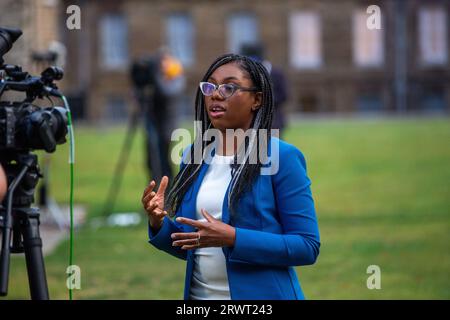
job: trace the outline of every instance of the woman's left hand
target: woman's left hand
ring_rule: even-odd
[[[181,246],[181,249],[187,250],[205,247],[216,247],[233,246],[235,241],[235,228],[213,217],[206,210],[201,209],[202,214],[207,221],[203,222],[182,217],[178,217],[176,220],[177,222],[192,226],[198,229],[198,232],[173,233],[171,236],[174,241],[172,246]]]

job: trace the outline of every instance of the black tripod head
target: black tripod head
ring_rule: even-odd
[[[19,175],[21,170],[25,165],[28,169],[15,190],[12,202],[13,207],[30,207],[34,200],[35,189],[39,180],[42,176],[39,169],[37,155],[25,151],[23,152],[17,152],[9,150],[3,150],[0,156],[0,162],[3,166],[8,180],[8,185],[12,185],[12,183]],[[0,216],[0,222],[2,219]]]

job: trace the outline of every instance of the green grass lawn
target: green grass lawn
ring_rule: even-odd
[[[316,265],[296,268],[306,297],[312,299],[450,299],[450,122],[445,118],[428,119],[377,119],[315,120],[298,122],[289,127],[285,139],[302,150],[306,157],[316,205],[322,242],[320,255]],[[147,231],[144,223],[134,228],[104,227],[93,229],[87,225],[76,233],[74,262],[82,268],[82,290],[74,292],[74,299],[182,299],[185,263],[153,248],[147,242]],[[125,132],[123,128],[104,129],[75,127],[76,136],[75,201],[88,207],[90,218],[100,215]],[[141,134],[134,142],[115,211],[142,211],[140,205],[141,194],[148,181],[142,154],[143,140]],[[64,242],[45,260],[51,299],[66,299],[68,295],[65,284],[68,261],[68,240]],[[65,203],[69,197],[68,145],[62,145],[53,157],[52,190],[58,202]],[[25,263],[22,257],[15,256],[12,260],[8,299],[25,299],[29,297]],[[369,265],[378,265],[381,269],[381,290],[369,290],[366,286],[367,275],[366,270]]]

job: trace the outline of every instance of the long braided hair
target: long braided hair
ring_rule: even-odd
[[[257,130],[266,128],[264,140],[269,144],[273,112],[273,97],[272,84],[267,70],[262,63],[253,60],[245,56],[234,54],[226,54],[217,58],[208,69],[201,81],[207,81],[215,70],[221,66],[230,63],[234,63],[250,76],[254,86],[262,93],[262,102],[260,107],[255,112],[250,128]],[[194,150],[206,150],[207,145],[212,142],[202,141],[202,138],[207,130],[211,127],[211,122],[208,117],[203,94],[198,87],[195,102],[195,125],[196,137],[187,155],[190,160],[179,172],[175,178],[170,189],[167,202],[169,209],[169,215],[173,217],[178,209],[186,193],[200,172],[200,168],[204,160],[204,156],[201,163],[195,163],[194,158]],[[232,169],[232,176],[228,198],[228,205],[232,218],[235,213],[235,205],[244,192],[248,190],[258,176],[262,165],[260,159],[250,159],[248,154],[255,155],[258,149],[258,140],[259,134],[244,140],[243,147],[247,152],[244,161],[240,160],[238,165],[237,159],[239,152],[235,155],[234,163],[230,165]]]

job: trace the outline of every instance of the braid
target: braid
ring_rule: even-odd
[[[247,190],[249,190],[260,173],[261,165],[261,160],[255,161],[254,156],[259,154],[258,145],[258,129],[266,129],[265,141],[269,142],[273,113],[274,109],[273,104],[273,95],[270,77],[266,69],[262,64],[244,56],[235,54],[226,54],[217,58],[208,69],[201,81],[207,81],[215,70],[221,66],[231,62],[235,63],[244,71],[248,73],[255,87],[262,92],[262,103],[256,112],[250,127],[255,132],[249,138],[244,140],[231,165],[232,173],[229,195],[227,200],[232,216],[235,216],[235,204]],[[187,163],[179,172],[175,178],[168,195],[168,205],[170,209],[170,215],[174,216],[180,205],[186,193],[199,174],[201,165],[194,162],[194,150],[205,150],[208,144],[213,142],[202,141],[202,136],[211,125],[206,109],[203,95],[200,89],[197,89],[195,104],[195,128],[196,136],[193,143],[185,157],[189,159]],[[243,156],[242,161],[238,161],[238,155]]]

